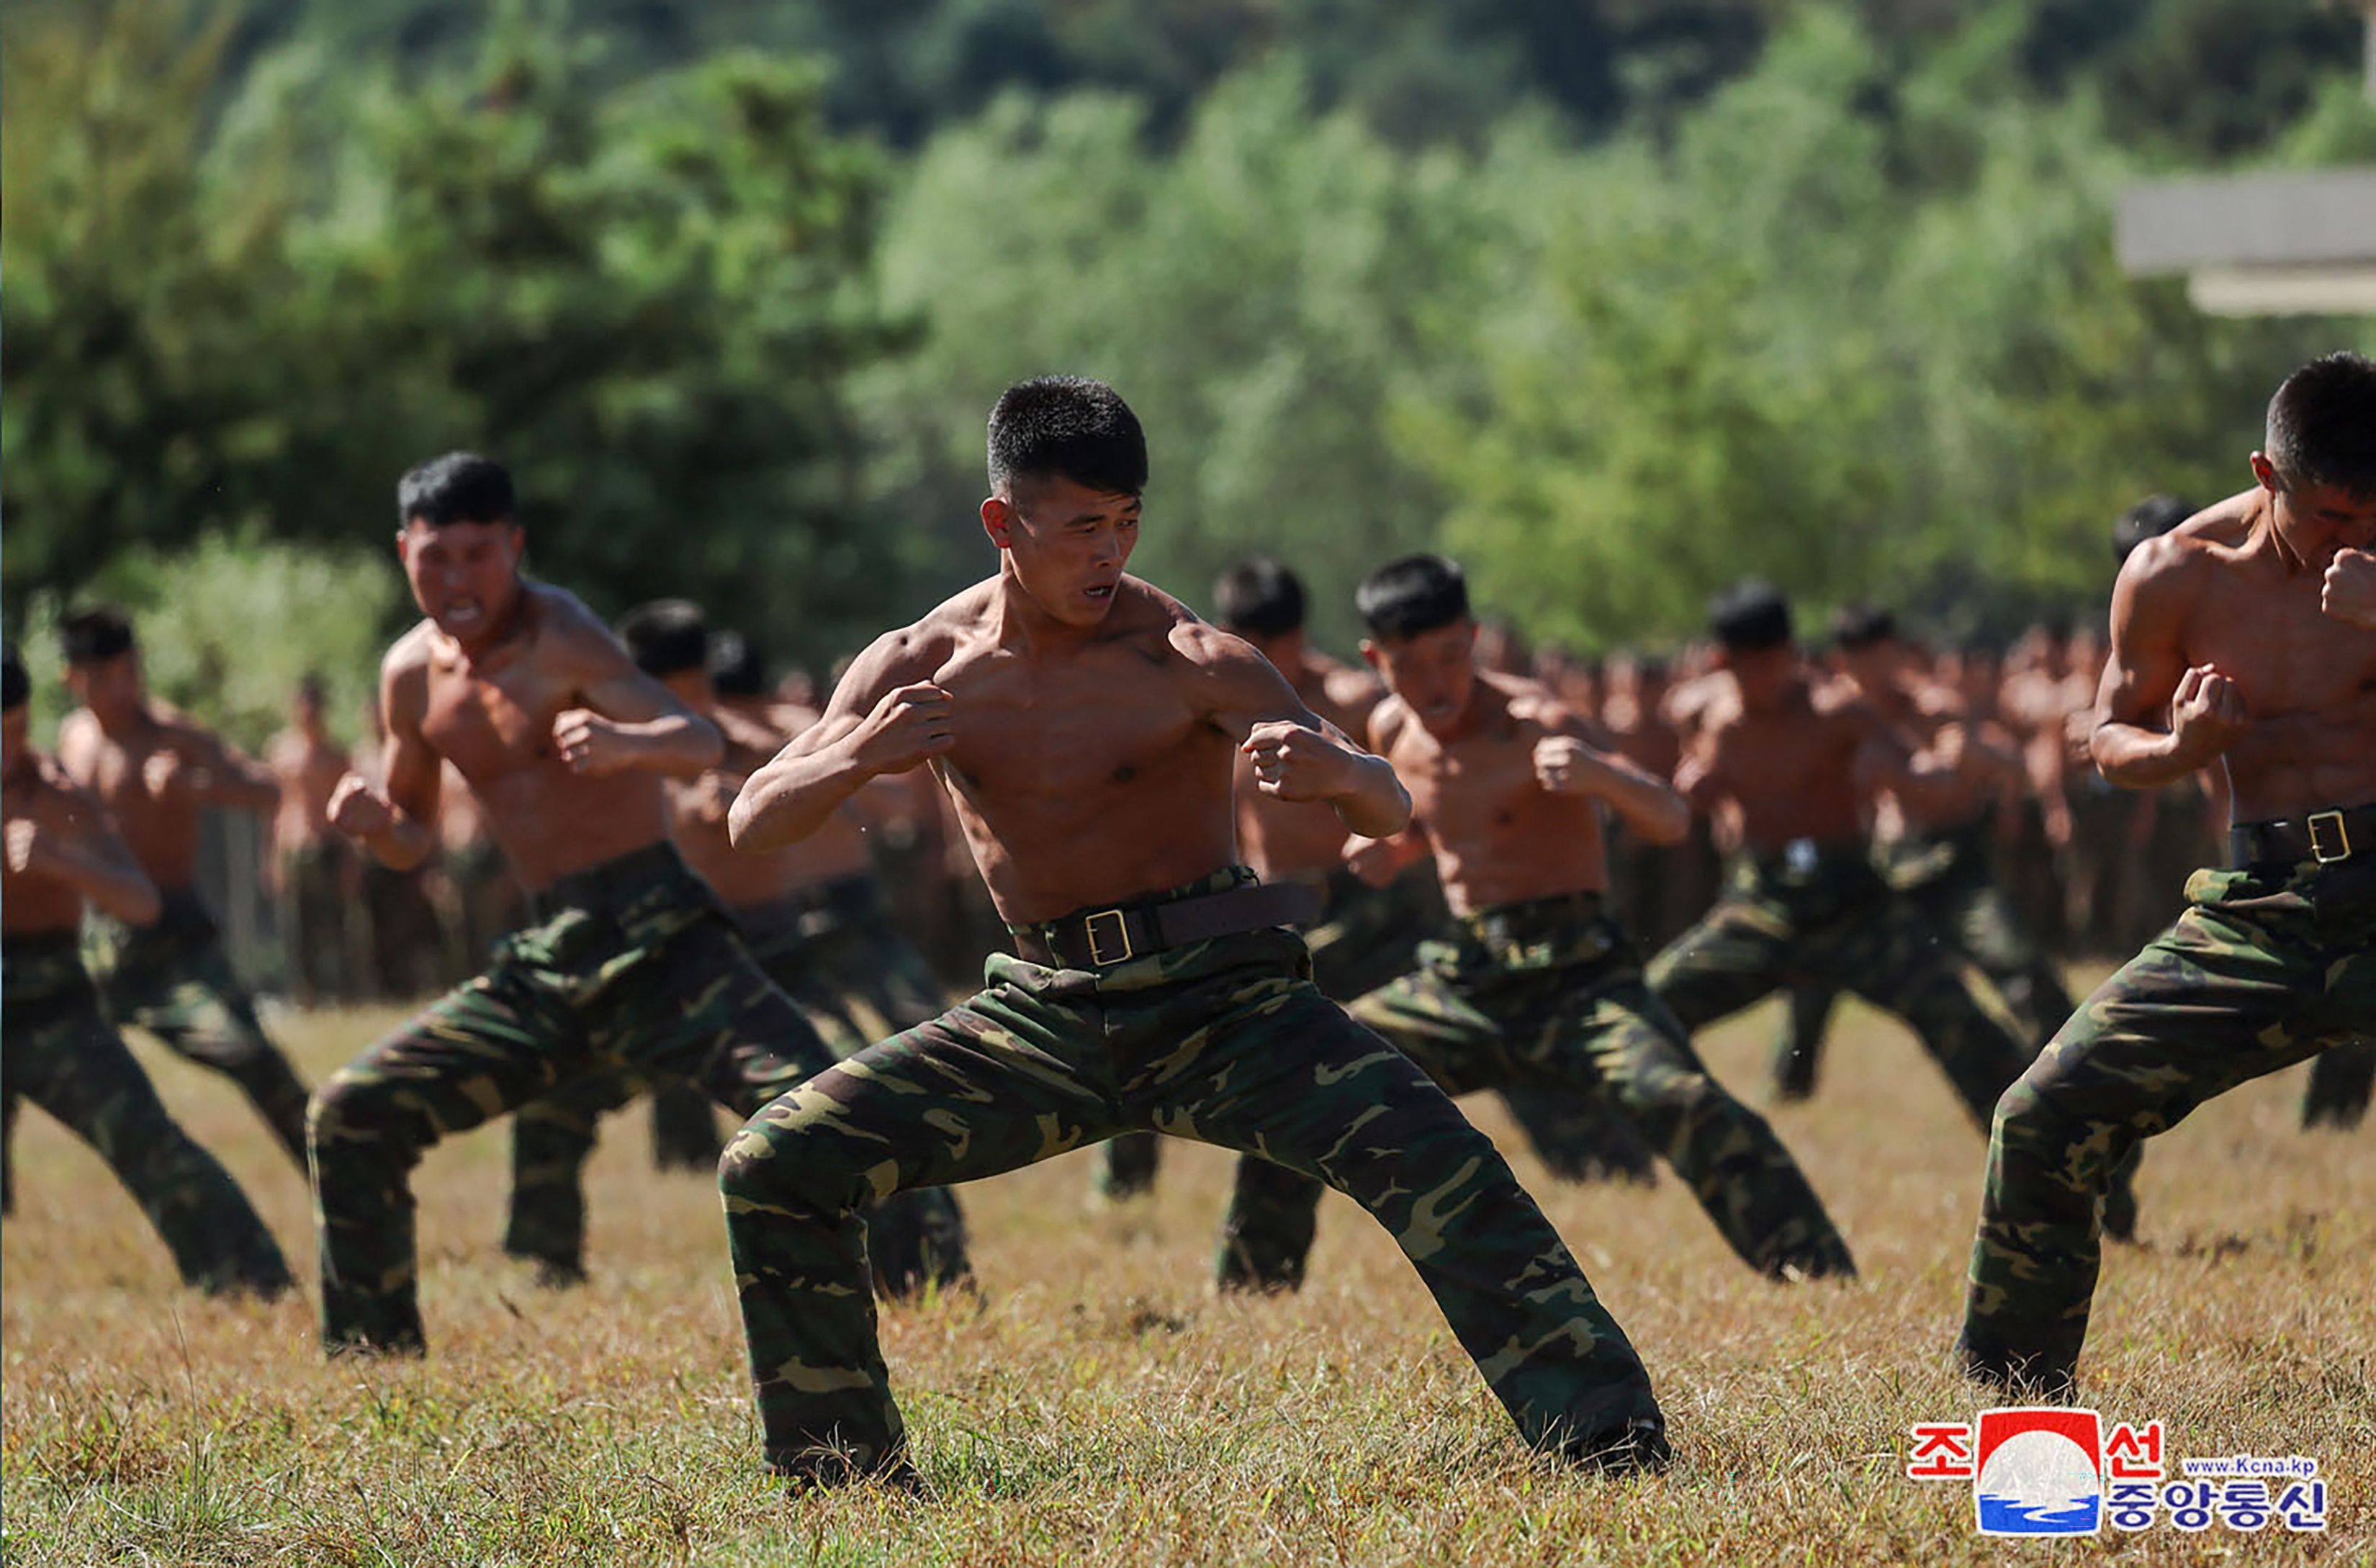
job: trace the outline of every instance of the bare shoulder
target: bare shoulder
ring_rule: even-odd
[[[1402,699],[1389,693],[1371,709],[1367,724],[1367,746],[1374,754],[1385,755],[1399,739],[1413,717],[1411,711]]]
[[[1521,677],[1480,670],[1477,677],[1479,686],[1497,695],[1502,714],[1528,740],[1556,733],[1574,733],[1580,717],[1544,684]]]
[[[1360,713],[1384,698],[1384,683],[1373,671],[1329,659],[1325,663],[1321,688],[1327,701],[1342,708]]]
[[[996,580],[989,578],[952,596],[914,623],[881,634],[854,658],[827,700],[830,710],[866,712],[885,695],[897,687],[940,679],[968,646],[979,643],[989,618],[990,591]]]
[[[742,713],[720,707],[709,714],[710,720],[720,731],[730,750],[764,756],[772,755],[789,736],[807,727],[806,722],[779,733],[769,725],[761,723]]]
[[[527,581],[522,586],[535,644],[540,651],[558,655],[574,666],[589,663],[608,668],[626,658],[624,647],[604,623],[576,595],[549,582]]]
[[[96,719],[88,709],[77,707],[65,716],[59,727],[57,746],[59,758],[85,758],[91,754],[101,737]]]

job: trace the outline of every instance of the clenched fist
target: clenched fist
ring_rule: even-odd
[[[571,708],[555,715],[551,733],[559,757],[572,772],[584,777],[607,777],[631,766],[640,749],[636,739],[613,721],[587,708]]]
[[[8,874],[19,874],[44,870],[53,860],[52,838],[32,817],[20,817],[7,820],[5,830],[5,864]]]
[[[1281,801],[1311,802],[1333,799],[1346,792],[1350,754],[1344,745],[1320,731],[1291,720],[1269,720],[1253,725],[1239,750],[1251,760],[1259,791]]]
[[[367,840],[388,831],[397,821],[392,803],[361,774],[350,771],[340,779],[330,798],[325,812],[331,826],[342,834],[359,840]]]
[[[167,748],[152,752],[143,761],[141,774],[144,790],[153,799],[162,800],[194,783],[194,771],[187,760],[179,752]]]
[[[928,681],[897,687],[886,693],[850,735],[851,752],[859,765],[875,775],[904,773],[949,750],[953,743],[953,698],[947,691]]]
[[[2376,552],[2346,549],[2338,552],[2323,576],[2322,611],[2330,617],[2366,629],[2376,630]]]
[[[1551,735],[1538,741],[1531,755],[1537,780],[1546,791],[1555,794],[1585,794],[1590,792],[1591,782],[1602,775],[1606,767],[1601,754],[1578,739],[1564,735]]]
[[[2172,732],[2181,755],[2195,766],[2204,766],[2226,753],[2242,735],[2251,721],[2240,694],[2230,680],[2208,664],[2188,669],[2172,698]]]

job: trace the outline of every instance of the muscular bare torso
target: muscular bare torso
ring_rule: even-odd
[[[850,805],[836,812],[816,833],[783,849],[754,853],[736,850],[729,841],[728,813],[745,778],[774,754],[786,737],[758,725],[745,713],[721,707],[709,715],[725,737],[726,752],[721,766],[695,778],[666,780],[672,834],[684,858],[731,909],[746,909],[783,898],[802,890],[871,870],[871,859]],[[796,708],[782,715],[803,730],[817,715]]]
[[[1550,793],[1540,783],[1534,760],[1537,742],[1568,729],[1547,721],[1548,696],[1530,682],[1479,671],[1471,705],[1472,723],[1448,742],[1432,735],[1399,699],[1389,697],[1372,714],[1370,733],[1372,749],[1391,763],[1413,800],[1413,821],[1428,837],[1449,907],[1456,914],[1568,893],[1606,889],[1606,851],[1598,805],[1587,797]]]
[[[202,803],[186,783],[191,772],[211,766],[220,754],[220,743],[210,732],[160,704],[151,701],[136,722],[120,731],[106,731],[87,708],[71,713],[61,725],[57,759],[74,781],[96,796],[126,845],[157,886],[169,895],[195,887]]]
[[[1752,714],[1745,710],[1736,687],[1713,693],[1700,708],[1701,722],[1678,780],[1697,802],[1729,801],[1738,811],[1742,842],[1753,854],[1772,853],[1800,838],[1826,844],[1853,842],[1863,835],[1866,790],[1859,776],[1858,755],[1869,738],[1869,726],[1850,711],[1859,701],[1840,687],[1810,688],[1801,683],[1776,712]]]
[[[2213,665],[2236,686],[2251,724],[2224,757],[2235,820],[2244,822],[2291,817],[2376,801],[2376,634],[2322,613],[2320,573],[2287,569],[2272,550],[2253,548],[2256,493],[2247,493],[2142,548],[2170,547],[2181,604],[2175,629],[2179,659],[2186,666]]]
[[[0,819],[10,825],[30,820],[41,832],[72,843],[113,832],[96,799],[78,786],[55,759],[33,754],[0,788]],[[30,936],[71,932],[78,927],[85,901],[81,889],[65,878],[32,869],[18,873],[0,864],[0,930],[11,936]]]
[[[404,636],[388,656],[391,707],[404,705],[405,715],[391,714],[391,725],[410,719],[429,747],[452,764],[469,784],[496,840],[523,885],[532,892],[564,875],[650,845],[668,836],[669,823],[659,778],[645,771],[590,776],[573,772],[560,757],[552,734],[556,715],[588,703],[559,617],[591,618],[567,596],[544,584],[529,584],[520,630],[474,660],[426,621]]]
[[[274,817],[274,844],[281,851],[318,843],[331,834],[327,811],[329,798],[349,767],[346,754],[326,740],[315,740],[293,729],[277,735],[267,749],[267,760],[280,788],[280,802]]]
[[[1341,865],[1347,830],[1333,807],[1321,802],[1280,801],[1254,790],[1251,764],[1241,756],[1238,762],[1237,803],[1240,840],[1249,863],[1267,880],[1329,873]],[[1374,677],[1308,652],[1295,668],[1282,671],[1309,708],[1354,738],[1366,734],[1369,716],[1384,697],[1384,686]]]
[[[996,578],[968,589],[897,636],[895,667],[905,679],[930,681],[951,694],[952,748],[933,764],[953,803],[963,834],[1004,920],[1020,925],[1167,890],[1221,870],[1237,861],[1231,772],[1236,741],[1212,719],[1210,703],[1198,691],[1205,671],[1183,643],[1211,631],[1176,601],[1138,579],[1125,577],[1104,623],[1060,653],[1036,654],[1003,636]]]

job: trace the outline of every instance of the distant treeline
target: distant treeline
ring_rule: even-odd
[[[1231,555],[1268,548],[1305,569],[1330,638],[1348,633],[1348,584],[1386,552],[1437,544],[1467,557],[1494,608],[1583,649],[1678,636],[1714,585],[1754,569],[1823,603],[1871,594],[1969,626],[2101,596],[2110,518],[2142,493],[2237,488],[2266,392],[2300,358],[2376,337],[2369,321],[2209,321],[2174,282],[2132,283],[2111,257],[2109,202],[2123,179],[2170,168],[2376,160],[2351,7],[2217,0],[1874,0],[1854,5],[1125,0],[521,5],[279,0],[232,12],[119,1],[11,6],[0,20],[0,157],[13,220],[0,232],[6,604],[11,624],[76,593],[115,593],[160,616],[177,696],[223,707],[221,671],[327,665],[359,692],[368,644],[401,612],[385,553],[395,474],[414,458],[464,444],[503,456],[523,483],[536,563],[609,612],[663,591],[698,596],[780,659],[823,663],[991,564],[975,525],[982,414],[1004,381],[1054,367],[1111,377],[1148,420],[1155,463],[1141,564],[1193,599]],[[244,560],[296,610],[249,626],[238,602]],[[225,716],[256,723],[253,682]]]

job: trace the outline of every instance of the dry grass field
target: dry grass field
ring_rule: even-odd
[[[1530,1463],[1397,1253],[1348,1204],[1329,1201],[1310,1288],[1291,1301],[1218,1301],[1204,1283],[1226,1157],[1171,1144],[1158,1196],[1126,1210],[1089,1212],[1082,1155],[967,1190],[986,1297],[886,1313],[884,1331],[931,1493],[921,1501],[869,1489],[790,1504],[760,1472],[714,1189],[699,1177],[653,1174],[640,1115],[613,1124],[596,1169],[590,1286],[549,1292],[496,1253],[506,1148],[500,1129],[439,1149],[418,1175],[432,1357],[424,1363],[324,1365],[308,1302],[220,1307],[177,1290],[164,1254],[101,1165],[35,1111],[18,1127],[18,1206],[5,1233],[5,1559],[14,1564],[1157,1563],[1901,1563],[2376,1560],[2376,1134],[2297,1133],[2299,1071],[2247,1087],[2156,1143],[2143,1177],[2143,1244],[2110,1258],[2083,1379],[2107,1418],[2164,1419],[2174,1455],[2313,1454],[2326,1467],[2333,1527],[2324,1538],[2155,1530],[2054,1546],[1977,1539],[1968,1487],[1903,1479],[1907,1426],[1970,1417],[1978,1401],[1947,1365],[1982,1147],[1907,1035],[1870,1013],[1844,1013],[1819,1099],[1773,1114],[1857,1250],[1864,1277],[1849,1287],[1776,1288],[1738,1266],[1671,1178],[1653,1191],[1553,1184],[1528,1155],[1515,1162],[1647,1359],[1670,1420],[1678,1463],[1660,1479],[1602,1482]],[[302,1184],[223,1085],[140,1044],[166,1099],[240,1176],[308,1280],[313,1258]],[[394,1015],[362,1011],[289,1017],[280,1032],[316,1077],[369,1040]],[[1755,1013],[1705,1040],[1719,1075],[1758,1102],[1771,1014]],[[1470,1104],[1498,1137],[1510,1129],[1490,1101]]]

